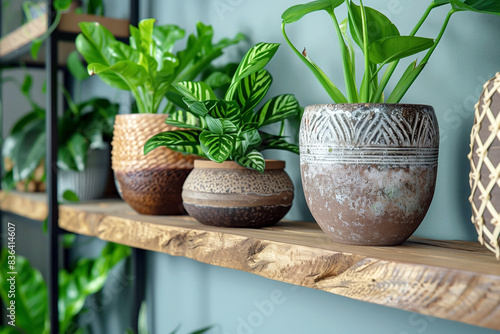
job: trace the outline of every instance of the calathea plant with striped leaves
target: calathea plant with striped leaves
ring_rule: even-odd
[[[174,101],[181,109],[169,115],[165,123],[187,129],[160,133],[147,140],[144,149],[145,155],[159,146],[165,146],[173,150],[188,154],[194,154],[221,163],[228,160],[232,160],[243,166],[264,173],[265,161],[260,151],[267,149],[279,149],[286,150],[299,154],[298,146],[287,141],[283,133],[285,120],[298,117],[301,109],[294,95],[288,94],[276,96],[261,104],[270,87],[273,79],[270,73],[264,68],[277,51],[279,44],[269,43],[259,43],[252,47],[242,59],[223,98],[218,100],[212,89],[205,82],[182,82],[175,85],[180,97]],[[281,129],[278,135],[271,134],[262,130],[262,127],[281,122]]]

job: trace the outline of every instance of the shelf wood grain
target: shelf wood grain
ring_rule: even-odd
[[[280,222],[277,226],[260,229],[234,229],[203,226],[187,216],[149,216],[139,215],[119,199],[77,204],[60,205],[60,227],[69,231],[97,237],[101,239],[148,250],[186,257],[205,263],[245,271],[271,279],[321,290],[363,301],[494,329],[500,330],[500,264],[489,251],[477,243],[461,241],[446,241],[412,238],[401,246],[389,247],[374,247],[341,245],[330,241],[315,223],[299,222]],[[28,207],[33,212],[42,212],[41,208],[34,210],[37,205],[47,208],[42,196],[35,198],[16,192],[3,197],[0,208],[18,213]]]

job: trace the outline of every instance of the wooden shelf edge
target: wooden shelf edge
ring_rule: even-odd
[[[391,247],[366,247],[335,244],[313,223],[295,222],[283,222],[273,227],[262,229],[234,229],[205,226],[186,216],[144,216],[136,213],[122,201],[112,200],[60,206],[60,227],[69,231],[94,236],[104,240],[177,256],[183,256],[205,263],[244,271],[275,280],[325,291],[354,299],[493,329],[500,330],[500,265],[491,254],[478,243],[458,241],[439,241],[415,238],[401,246]],[[3,210],[14,202],[3,199],[0,206]],[[26,197],[25,194],[9,194],[15,197]],[[40,205],[45,203],[32,200]]]
[[[43,63],[43,59],[36,61],[31,60],[29,56],[29,46],[32,41],[42,36],[47,30],[47,15],[45,14],[34,19],[18,28],[0,39],[0,62],[7,63],[14,61],[14,59],[20,59],[37,64]],[[97,22],[105,27],[116,37],[121,38],[125,38],[129,36],[129,20],[123,19],[117,19],[93,15],[69,13],[63,13],[56,31],[63,33],[77,34],[81,32],[78,24],[81,22]],[[69,54],[74,49],[74,42],[70,52],[66,51],[59,54],[59,61],[65,61],[64,56]],[[66,50],[69,47],[65,46]]]

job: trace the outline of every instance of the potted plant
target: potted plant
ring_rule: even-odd
[[[110,165],[109,152],[114,119],[118,111],[118,105],[110,102],[106,99],[96,98],[76,104],[71,99],[68,92],[65,92],[69,107],[61,116],[59,120],[59,143],[57,167],[59,169],[58,178],[59,185],[58,190],[59,198],[67,190],[74,191],[81,200],[95,199],[102,196],[106,188]],[[46,141],[45,110],[34,102],[30,97],[31,77],[27,75],[22,86],[23,94],[27,96],[34,110],[17,120],[3,146],[3,157],[11,163],[3,179],[3,186],[9,190],[18,185],[18,189],[27,189],[35,191],[44,191],[44,184],[45,174],[43,161],[46,154]]]
[[[104,82],[113,87],[131,91],[139,113],[116,116],[112,153],[112,166],[119,191],[123,199],[136,211],[143,214],[178,214],[183,212],[181,194],[183,182],[193,167],[193,157],[180,154],[164,147],[145,157],[142,149],[147,138],[159,132],[178,129],[164,123],[168,113],[174,110],[172,99],[178,98],[178,94],[173,88],[174,83],[189,80],[194,80],[211,62],[222,54],[223,49],[242,40],[243,36],[239,34],[234,39],[223,39],[216,43],[212,43],[213,29],[201,23],[197,23],[197,33],[189,36],[185,49],[173,54],[174,43],[183,38],[185,31],[174,25],[155,26],[155,19],[146,19],[139,23],[138,28],[130,26],[130,44],[116,40],[108,30],[99,24],[88,22],[79,24],[82,32],[76,39],[76,47],[88,64],[88,70],[91,75],[98,75]]]
[[[188,213],[200,222],[207,225],[237,227],[259,227],[272,225],[278,222],[290,209],[293,197],[293,184],[284,170],[285,165],[284,161],[271,160],[265,161],[260,151],[267,149],[280,149],[298,153],[298,146],[287,142],[283,135],[284,121],[300,114],[299,104],[293,95],[279,95],[267,101],[258,110],[257,107],[267,93],[272,83],[272,76],[264,67],[277,51],[279,44],[259,43],[250,49],[240,62],[223,99],[217,99],[212,89],[205,82],[184,82],[174,85],[183,97],[181,101],[177,101],[182,110],[172,113],[166,120],[167,124],[188,129],[158,133],[146,142],[144,149],[146,155],[163,146],[185,154],[193,154],[211,160],[195,160],[194,169],[185,182],[182,194],[184,205]],[[275,123],[282,124],[279,136],[264,132],[261,128]]]
[[[287,42],[298,57],[306,64],[329,94],[335,104],[314,105],[306,107],[300,129],[300,151],[302,182],[307,203],[315,219],[326,234],[336,242],[365,245],[395,245],[404,242],[416,229],[423,219],[432,199],[436,180],[439,140],[437,119],[431,106],[398,104],[401,99],[423,69],[441,39],[451,17],[455,12],[466,11],[499,14],[500,8],[497,1],[445,0],[433,0],[408,36],[401,36],[399,30],[386,16],[372,8],[364,6],[361,0],[358,5],[349,0],[320,0],[291,7],[283,13],[282,32]],[[330,15],[339,41],[346,91],[345,96],[312,60],[305,49],[301,53],[291,42],[286,33],[286,25],[297,21],[307,14],[324,10]],[[436,39],[430,39],[415,36],[432,10],[441,6],[449,6],[450,10]],[[390,94],[384,97],[384,91],[400,60],[426,50],[426,54],[419,63],[415,60],[406,69]],[[363,51],[364,75],[359,87],[356,83],[355,44]],[[336,18],[335,9],[342,5],[347,7],[348,16],[343,22]]]

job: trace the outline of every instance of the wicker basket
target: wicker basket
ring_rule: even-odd
[[[472,222],[474,223],[479,236],[479,241],[496,254],[496,258],[500,260],[500,249],[499,245],[500,229],[500,126],[500,72],[495,77],[486,83],[478,103],[475,107],[475,122],[471,134],[471,151],[469,155],[471,166],[470,180],[471,194],[469,200],[472,206]]]
[[[178,128],[165,124],[166,115],[156,114],[127,114],[116,116],[112,146],[112,168],[114,172],[118,190],[123,199],[135,210],[142,214],[158,215],[179,214],[184,212],[181,195],[183,182],[193,167],[194,157],[190,156],[186,157],[182,154],[163,147],[158,148],[144,156],[144,144],[152,136],[161,132],[176,130]]]

